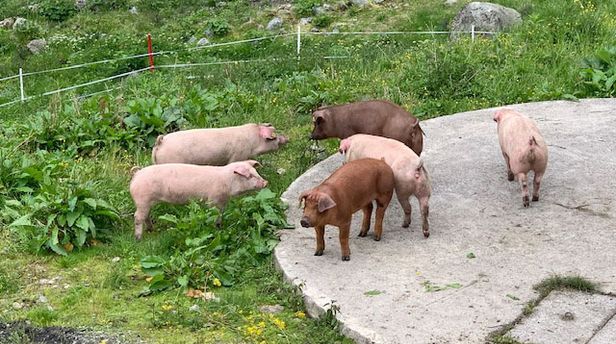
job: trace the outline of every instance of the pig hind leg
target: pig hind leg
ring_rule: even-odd
[[[503,153],[503,156],[505,160],[507,168],[507,171],[508,181],[513,181],[514,179],[514,175],[512,171],[511,172],[510,162],[509,158],[507,154]]]
[[[429,215],[429,196],[419,196],[418,199],[420,207],[422,220],[422,229],[424,237],[427,238],[430,236],[429,227],[429,223],[428,219]]]
[[[535,202],[539,200],[539,191],[541,182],[544,172],[535,172],[535,174],[533,180],[533,186],[532,201]]]
[[[409,200],[410,195],[400,192],[396,189],[396,195],[399,202],[404,212],[404,220],[402,226],[402,227],[406,228],[410,226],[411,222],[411,215],[412,209]]]
[[[371,216],[373,208],[373,206],[372,202],[371,202],[366,205],[366,206],[362,208],[363,214],[363,220],[361,230],[359,234],[359,237],[365,237],[367,234],[370,228]]]
[[[377,205],[375,223],[375,234],[374,241],[380,241],[381,239],[383,228],[383,221],[385,212],[391,200],[391,194],[379,197],[376,200]]]
[[[523,202],[523,206],[525,207],[529,207],[530,205],[529,197],[528,182],[528,178],[526,173],[518,173],[518,179],[522,190]]]

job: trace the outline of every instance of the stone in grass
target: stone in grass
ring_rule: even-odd
[[[12,18],[8,17],[10,18],[5,18],[4,20],[0,21],[0,28],[6,29],[10,29],[13,27],[15,20],[16,19]]]
[[[36,54],[38,54],[47,47],[47,43],[45,39],[34,39],[27,44],[27,47],[31,53]]]
[[[352,0],[353,5],[357,6],[362,7],[366,6],[368,3],[368,1],[366,0]]]
[[[471,31],[472,27],[474,26],[475,31],[481,31],[498,32],[509,28],[522,22],[520,13],[513,9],[499,5],[486,2],[471,2],[462,9],[450,23],[450,38],[455,39],[465,32]]]
[[[204,38],[199,39],[197,43],[198,46],[209,45],[210,43],[210,42],[207,38],[203,37]]]
[[[270,31],[276,30],[282,27],[283,22],[282,18],[278,17],[275,17],[268,23],[266,29]]]
[[[299,23],[301,25],[306,25],[310,23],[311,23],[313,18],[311,17],[303,17],[305,18],[300,18]]]
[[[21,17],[16,17],[13,23],[12,29],[15,30],[22,26],[26,25],[27,21],[26,19]]]
[[[284,307],[280,305],[276,304],[277,305],[263,305],[259,307],[259,310],[263,313],[276,314],[282,312],[284,309]]]
[[[190,307],[189,306],[189,311],[194,312],[199,312],[200,308],[200,306],[196,304],[195,304]]]

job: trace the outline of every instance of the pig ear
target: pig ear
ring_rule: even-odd
[[[261,167],[262,165],[261,163],[255,160],[247,160],[247,164],[248,163],[253,167]]]
[[[336,206],[335,202],[329,195],[325,194],[321,194],[321,196],[318,201],[318,209],[319,213],[321,213]]]
[[[310,192],[311,191],[307,190],[303,192],[302,192],[299,197],[299,207],[301,208],[304,201],[308,196]]]
[[[349,148],[350,144],[350,140],[348,138],[346,139],[341,140],[339,147],[339,153],[344,155]]]
[[[272,140],[276,138],[276,135],[272,126],[265,126],[261,125],[260,127],[259,125],[259,133],[260,137],[270,140]]]
[[[250,178],[251,175],[249,170],[244,166],[236,166],[233,172],[236,174],[237,174],[246,178]]]
[[[497,122],[500,120],[501,115],[501,111],[496,111],[493,117],[493,119],[496,123]]]

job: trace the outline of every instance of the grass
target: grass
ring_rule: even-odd
[[[495,344],[519,344],[516,340],[506,335],[510,330],[518,324],[525,318],[529,317],[542,300],[546,298],[552,291],[559,290],[571,290],[589,293],[598,293],[599,289],[597,284],[580,276],[567,276],[555,275],[545,279],[533,286],[533,289],[539,294],[538,297],[530,301],[524,306],[522,314],[515,320],[509,324],[494,332],[488,338],[488,342]]]
[[[187,298],[182,287],[143,297],[139,295],[148,283],[140,265],[141,258],[152,255],[178,260],[177,244],[198,236],[194,231],[181,231],[159,219],[156,230],[138,243],[132,239],[132,203],[127,190],[131,167],[149,165],[149,138],[158,132],[129,131],[122,120],[130,115],[154,113],[147,105],[129,106],[137,101],[158,102],[163,110],[181,117],[177,122],[154,128],[160,131],[209,126],[219,127],[251,122],[270,122],[292,140],[284,149],[258,158],[264,166],[258,172],[269,180],[271,190],[278,194],[312,165],[338,149],[335,140],[321,142],[314,148],[307,138],[311,128],[310,112],[318,106],[383,97],[406,107],[421,119],[505,104],[579,97],[610,96],[609,91],[586,87],[588,79],[581,74],[584,59],[602,49],[616,45],[616,3],[585,0],[549,1],[506,0],[498,2],[522,11],[525,23],[508,33],[489,39],[451,41],[441,36],[303,36],[301,60],[295,59],[295,38],[283,37],[249,44],[193,50],[189,39],[205,37],[210,29],[214,43],[271,35],[263,28],[274,15],[283,16],[285,32],[294,32],[297,14],[281,11],[267,2],[229,1],[221,6],[200,1],[168,1],[118,0],[91,3],[93,7],[77,12],[48,8],[63,1],[40,0],[46,13],[33,13],[22,0],[6,0],[0,10],[0,18],[23,15],[31,24],[20,31],[0,30],[0,77],[16,74],[20,65],[27,72],[144,53],[146,32],[152,32],[155,51],[174,51],[178,53],[154,57],[157,66],[174,63],[264,59],[268,61],[170,70],[164,69],[53,96],[42,97],[0,110],[0,308],[10,310],[2,315],[3,322],[26,319],[40,325],[86,326],[105,330],[130,331],[152,342],[167,343],[203,342],[348,343],[338,332],[333,310],[322,320],[306,319],[301,298],[272,267],[271,256],[257,259],[238,271],[237,281],[230,287],[207,286],[220,301]],[[54,170],[56,185],[72,180],[81,186],[92,182],[91,191],[117,209],[120,217],[106,237],[78,248],[64,258],[38,249],[28,231],[7,226],[25,213],[13,203],[28,198],[17,187],[34,186],[36,177],[22,177],[21,168],[31,159],[39,171]],[[316,23],[326,31],[336,26],[342,31],[397,31],[442,30],[466,1],[452,6],[425,1],[387,1],[381,5],[327,12]],[[148,66],[146,59],[136,59],[25,77],[26,95],[32,95]],[[153,210],[154,218],[167,214],[189,218],[204,211],[161,205]],[[20,97],[17,80],[0,82],[0,104]],[[46,36],[51,45],[43,54],[33,56],[23,47],[29,39]],[[259,305],[282,304],[286,310],[271,317],[259,311]],[[114,91],[83,99],[78,96],[115,87]],[[63,278],[53,285],[39,284],[40,279]],[[309,9],[317,2],[304,0],[293,2]],[[35,301],[44,294],[53,310]],[[13,302],[23,302],[28,307],[13,309]],[[136,16],[126,10],[132,6],[139,8]],[[199,311],[188,310],[197,303]],[[63,21],[55,20],[67,13]]]

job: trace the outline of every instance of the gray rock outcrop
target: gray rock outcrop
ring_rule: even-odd
[[[34,54],[37,54],[47,47],[47,43],[45,39],[34,39],[27,44],[27,48]]]
[[[486,2],[471,2],[462,9],[450,23],[451,38],[457,38],[463,31],[471,31],[473,24],[476,31],[480,31],[499,32],[518,24],[522,22],[520,13],[513,9],[499,5]]]

